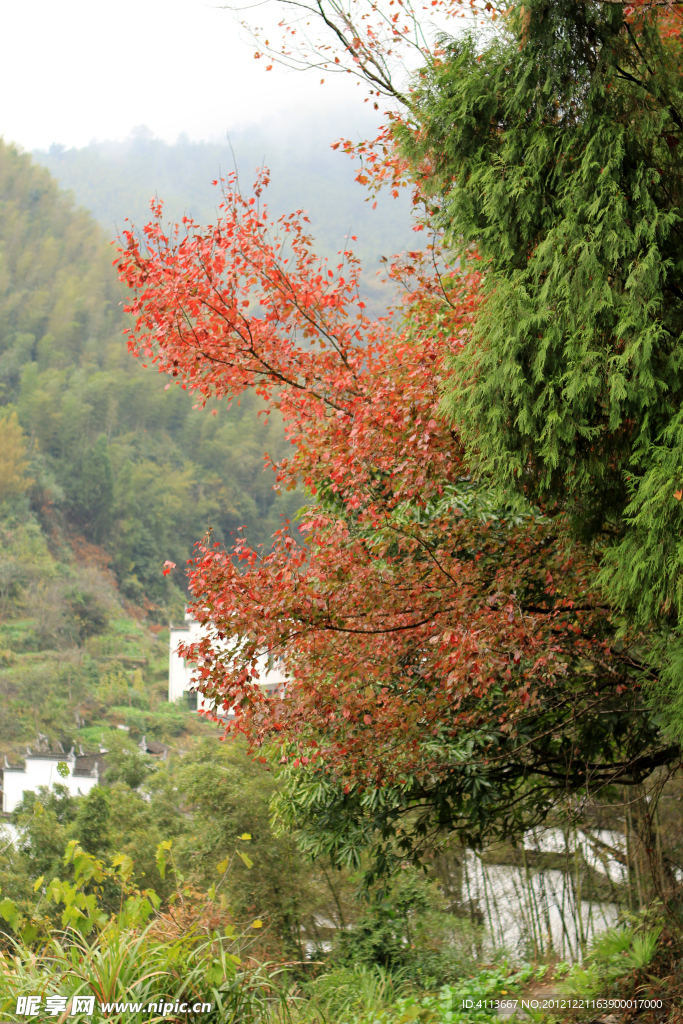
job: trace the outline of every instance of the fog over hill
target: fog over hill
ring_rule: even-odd
[[[223,142],[195,142],[181,136],[174,145],[155,138],[146,127],[138,127],[124,142],[92,141],[86,148],[68,149],[56,144],[48,150],[33,152],[34,160],[49,169],[62,188],[72,191],[77,203],[89,209],[113,238],[128,220],[141,227],[149,218],[149,200],[156,195],[163,199],[169,219],[177,221],[185,214],[202,223],[215,222],[220,191],[210,183],[237,167],[243,191],[250,191],[257,169],[265,164],[271,172],[271,183],[264,198],[274,215],[302,208],[309,214],[318,251],[334,257],[351,233],[359,240],[352,244],[366,266],[366,288],[381,305],[384,291],[373,279],[380,258],[416,245],[410,222],[410,206],[407,194],[398,200],[382,195],[374,211],[364,189],[355,182],[356,165],[343,152],[332,150],[331,143],[343,133],[345,126],[321,122],[298,125],[290,120],[286,123],[273,121],[236,132]],[[367,136],[372,136],[373,125],[368,119]],[[357,139],[359,135],[348,127],[347,134]]]

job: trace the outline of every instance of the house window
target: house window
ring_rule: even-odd
[[[195,712],[197,711],[198,703],[198,696],[196,692],[190,691],[185,694],[186,699],[186,703],[188,710]]]

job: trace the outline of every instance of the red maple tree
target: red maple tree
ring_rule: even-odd
[[[466,465],[457,430],[438,411],[452,352],[466,344],[479,299],[480,269],[475,254],[467,267],[448,268],[441,259],[438,240],[390,264],[389,276],[400,288],[400,300],[380,319],[369,318],[359,292],[359,262],[347,248],[335,266],[315,256],[302,211],[273,222],[262,202],[265,173],[249,199],[241,194],[233,177],[226,180],[218,223],[203,229],[190,220],[166,233],[159,202],[142,238],[128,231],[118,264],[121,279],[133,293],[130,350],[196,394],[199,404],[256,389],[267,411],[280,411],[292,446],[291,458],[273,465],[276,487],[306,486],[310,499],[297,524],[302,542],[285,523],[268,550],[256,550],[240,535],[230,551],[206,539],[188,566],[194,616],[207,628],[205,638],[181,651],[197,665],[197,685],[218,709],[237,709],[228,729],[243,731],[255,746],[277,738],[286,757],[335,768],[348,785],[440,770],[439,744],[485,722],[501,738],[518,736],[521,722],[541,718],[548,708],[597,707],[625,690],[629,668],[609,647],[609,618],[592,593],[592,565],[564,548],[558,523],[536,511],[507,508],[490,481],[477,480]],[[264,653],[283,659],[289,681],[285,695],[270,699],[257,686],[257,658]]]

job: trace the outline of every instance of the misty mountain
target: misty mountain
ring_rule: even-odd
[[[183,136],[173,145],[153,137],[147,128],[137,128],[125,142],[91,142],[87,147],[67,149],[58,145],[33,154],[34,160],[47,168],[62,188],[72,192],[77,204],[89,209],[111,237],[115,237],[130,219],[138,228],[148,222],[150,198],[160,196],[170,220],[177,221],[185,214],[202,223],[215,222],[221,192],[211,182],[237,169],[244,192],[250,191],[257,169],[264,165],[271,170],[271,183],[264,198],[272,213],[279,214],[303,208],[310,217],[318,251],[332,257],[345,245],[346,235],[358,236],[353,246],[367,268],[366,287],[380,303],[383,297],[373,278],[379,259],[416,245],[410,223],[410,206],[407,194],[398,200],[382,195],[374,211],[364,189],[354,181],[357,165],[339,150],[333,152],[334,129],[328,124],[289,125],[273,123],[238,131],[223,143],[193,142]]]

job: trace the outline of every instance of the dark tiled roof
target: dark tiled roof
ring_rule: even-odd
[[[73,772],[73,777],[93,777],[97,768],[97,772],[101,778],[106,768],[106,756],[100,753],[93,753],[76,757],[75,766]]]
[[[157,741],[150,741],[146,743],[146,752],[153,755],[162,755],[168,752],[170,748],[166,745]]]
[[[68,761],[68,755],[61,753],[42,752],[32,753],[26,753],[24,763],[0,764],[0,771],[11,771],[22,772],[26,771],[25,760],[44,760],[58,763]]]
[[[26,758],[37,760],[46,760],[58,762],[63,762],[68,760],[68,755],[63,753],[41,752],[37,752],[35,753],[27,753]]]

